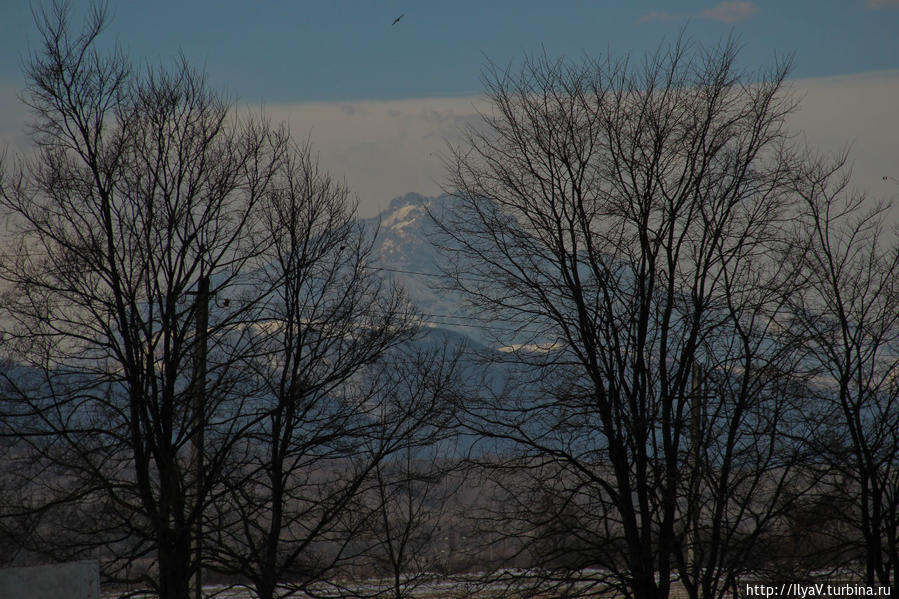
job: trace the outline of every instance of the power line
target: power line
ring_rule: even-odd
[[[363,264],[361,267],[368,270],[404,274],[437,278],[447,278],[447,274],[437,273],[411,270],[385,266],[379,266]],[[22,251],[15,253],[0,252],[0,258],[4,258],[8,259],[22,256],[25,257],[49,257],[46,253],[42,252],[28,251]],[[491,281],[489,277],[481,277],[469,275],[466,277],[472,280]]]
[[[496,323],[495,319],[475,314],[453,314],[417,311],[400,313],[402,316],[423,318],[426,323],[450,327],[492,331],[515,332],[533,334],[538,334],[542,331],[533,330],[525,325],[517,326],[512,324],[505,326]],[[446,278],[444,274],[405,269],[386,266],[362,265],[366,270],[436,278]],[[43,253],[23,251],[15,254],[0,252],[0,258],[12,258],[20,256],[34,257],[47,255]],[[471,276],[469,280],[478,281],[491,281],[491,278]],[[65,304],[71,307],[78,307],[82,305],[71,301]],[[240,301],[230,299],[227,301]]]

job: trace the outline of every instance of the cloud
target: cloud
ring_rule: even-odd
[[[298,138],[308,137],[321,165],[339,180],[344,180],[359,200],[361,216],[372,216],[386,208],[390,200],[411,191],[429,195],[439,194],[446,179],[442,156],[446,154],[447,143],[458,142],[460,128],[480,122],[479,111],[489,110],[481,97],[461,97],[381,101],[327,102],[267,105],[266,112],[273,122],[287,122],[292,133]]]
[[[697,14],[700,18],[732,24],[738,23],[747,19],[754,15],[759,10],[754,2],[746,1],[725,1],[704,10]],[[882,0],[873,0],[876,1],[884,1]]]
[[[693,14],[697,18],[733,24],[746,20],[758,12],[758,8],[754,1],[725,1]],[[670,12],[653,10],[640,17],[637,22],[641,24],[651,22],[671,21],[683,18],[689,15],[672,13]],[[869,2],[883,3],[888,2],[899,2],[899,0],[869,0]]]
[[[875,199],[897,199],[899,188],[889,180],[884,181],[883,176],[899,177],[899,163],[896,158],[896,149],[899,145],[899,121],[896,117],[895,98],[899,97],[899,70],[894,70],[833,77],[792,80],[788,85],[801,101],[798,110],[789,117],[788,126],[805,140],[813,151],[833,155],[849,149],[849,160],[852,166],[852,185]],[[899,219],[899,205],[895,205],[892,215]]]
[[[867,5],[868,9],[873,10],[878,10],[895,6],[899,6],[899,0],[868,0]]]
[[[439,193],[447,178],[442,159],[449,143],[459,142],[458,128],[480,123],[479,111],[490,115],[490,108],[481,97],[464,97],[333,103],[311,103],[268,106],[267,112],[274,122],[288,121],[294,134],[302,139],[308,134],[322,165],[359,195],[361,213],[370,217],[385,208],[391,199],[411,191],[431,195]],[[899,121],[896,117],[895,98],[899,97],[899,70],[846,76],[791,81],[789,87],[802,101],[798,111],[790,117],[788,127],[806,140],[814,150],[833,154],[850,147],[854,183],[875,197],[890,198],[899,194],[895,185],[882,182],[884,174],[899,178],[895,149],[899,146]]]
[[[274,123],[287,122],[297,139],[309,138],[322,166],[339,180],[344,180],[359,198],[361,215],[371,216],[386,208],[391,199],[411,191],[428,195],[439,194],[447,179],[442,159],[449,143],[459,142],[458,128],[480,123],[479,111],[490,115],[491,108],[482,97],[462,97],[379,101],[333,102],[267,105],[265,111]],[[886,175],[899,178],[896,150],[899,146],[899,121],[896,117],[895,98],[899,97],[899,70],[874,73],[791,81],[790,88],[802,101],[798,111],[790,117],[788,127],[806,140],[815,151],[835,153],[850,147],[854,183],[875,198],[899,199],[899,189],[893,182],[881,180]],[[26,141],[24,123],[28,117],[27,111],[17,102],[15,88],[5,87],[0,80],[0,152],[6,144],[12,153]],[[245,110],[258,113],[258,106],[245,106]]]
[[[640,17],[637,22],[641,24],[649,22],[666,21],[677,19],[677,16],[671,13],[664,11],[651,11]]]

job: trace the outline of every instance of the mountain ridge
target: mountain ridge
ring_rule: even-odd
[[[411,192],[391,200],[388,207],[377,216],[362,220],[367,226],[378,229],[373,251],[377,271],[382,278],[405,289],[411,302],[419,312],[426,326],[445,329],[469,339],[479,345],[490,346],[496,344],[485,328],[474,323],[478,320],[466,308],[465,299],[459,291],[449,288],[440,269],[441,258],[440,251],[433,241],[439,234],[439,228],[428,211],[452,201],[452,196],[446,194],[434,197]]]

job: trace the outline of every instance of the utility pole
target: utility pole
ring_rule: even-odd
[[[699,540],[698,529],[699,520],[701,516],[699,512],[702,504],[698,496],[701,486],[699,482],[700,472],[700,446],[702,403],[704,399],[702,392],[701,375],[701,367],[694,360],[691,370],[691,390],[689,434],[689,465],[691,476],[691,488],[688,503],[693,503],[687,538],[687,558],[692,567],[697,557],[697,549]]]
[[[191,546],[194,563],[194,571],[190,580],[190,599],[202,599],[202,519],[203,487],[203,458],[205,415],[205,397],[208,315],[209,289],[210,282],[208,275],[203,274],[199,279],[195,309],[196,321],[194,377],[192,388],[192,416],[191,469],[194,483],[195,519]]]

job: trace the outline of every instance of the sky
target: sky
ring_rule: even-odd
[[[207,73],[209,84],[251,111],[262,109],[276,122],[287,121],[294,136],[311,141],[323,166],[347,183],[359,197],[362,216],[374,215],[394,197],[410,191],[437,194],[445,183],[441,157],[461,126],[478,121],[478,112],[490,109],[481,98],[483,71],[489,63],[515,68],[525,56],[537,53],[578,61],[586,57],[639,57],[677,38],[682,31],[696,43],[711,45],[733,35],[741,45],[740,64],[752,71],[792,56],[791,88],[804,100],[791,122],[792,129],[823,153],[850,149],[855,183],[871,194],[889,199],[899,197],[899,0],[800,0],[715,2],[711,1],[537,0],[215,0],[112,0],[103,46],[122,48],[136,64],[166,65],[181,55]],[[0,147],[15,152],[27,147],[27,113],[18,98],[24,85],[21,65],[40,43],[31,13],[40,1],[0,0]],[[80,24],[89,2],[73,2],[74,24]]]

